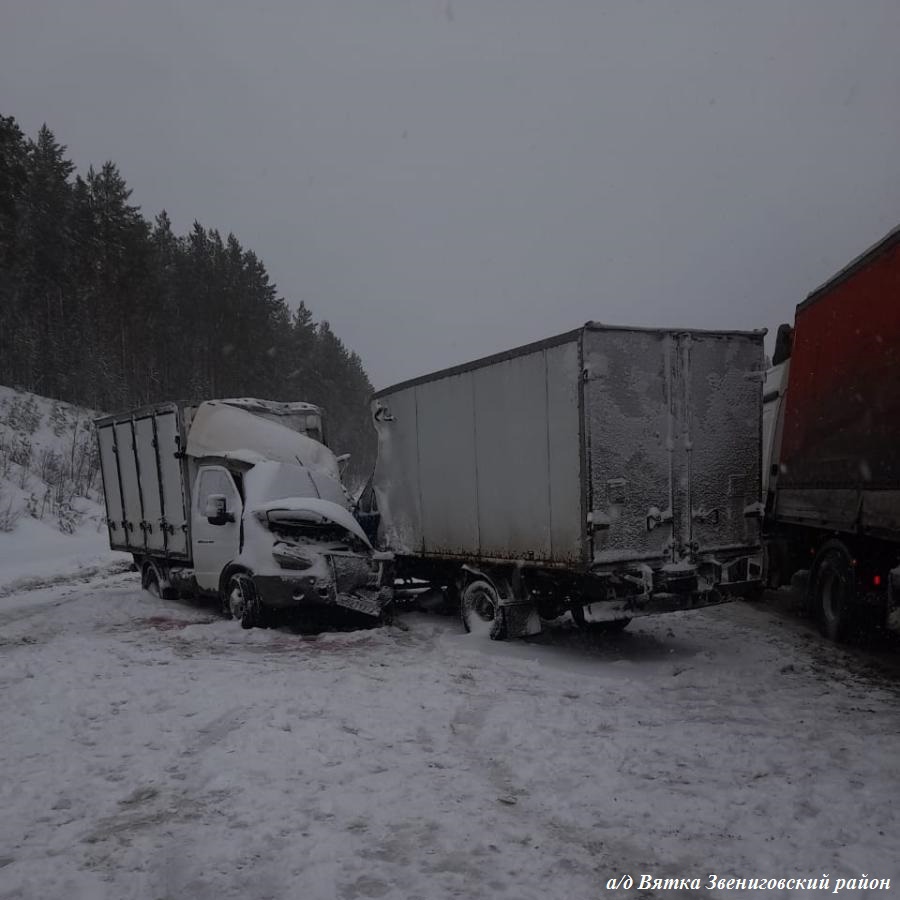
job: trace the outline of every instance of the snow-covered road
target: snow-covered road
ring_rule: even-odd
[[[401,628],[305,637],[286,630],[248,632],[202,608],[150,598],[139,591],[135,574],[124,573],[15,593],[0,602],[0,898],[245,898],[542,898],[648,897],[636,889],[639,876],[702,878],[704,890],[660,896],[737,896],[704,888],[710,877],[872,877],[900,879],[900,718],[898,681],[821,640],[801,624],[746,603],[639,621],[619,637],[584,635],[562,625],[531,643],[497,644],[462,634],[455,620],[412,613]],[[632,890],[608,891],[609,878],[631,874]]]

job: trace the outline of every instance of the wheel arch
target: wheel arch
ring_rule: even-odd
[[[500,600],[502,606],[514,601],[515,599],[513,580],[515,576],[506,567],[494,566],[479,566],[466,563],[461,566],[459,578],[459,588],[461,593],[473,581],[483,580],[489,583],[495,590]]]
[[[232,561],[225,566],[220,574],[219,581],[219,594],[224,595],[226,591],[228,583],[231,577],[237,574],[245,574],[252,577],[253,573],[251,569],[244,564]]]

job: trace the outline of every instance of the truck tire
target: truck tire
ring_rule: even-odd
[[[493,640],[502,640],[505,636],[505,630],[499,595],[497,591],[488,580],[478,579],[468,583],[462,591],[460,599],[460,611],[462,622],[466,632],[489,637]]]
[[[228,609],[233,618],[239,620],[242,628],[247,629],[259,627],[263,624],[263,617],[262,606],[251,577],[247,573],[237,572],[230,577],[227,584],[225,597]]]
[[[142,575],[142,589],[154,599],[160,599],[162,596],[162,590],[156,569],[151,565],[147,565],[144,569]]]
[[[814,568],[811,590],[812,605],[823,636],[835,642],[844,642],[848,639],[854,614],[854,600],[856,592],[856,581],[851,554],[840,540],[829,540],[819,550]]]

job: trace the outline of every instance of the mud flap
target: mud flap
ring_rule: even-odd
[[[515,603],[501,606],[501,611],[505,621],[505,632],[507,638],[519,638],[539,634],[542,629],[541,621],[535,606],[531,603]]]

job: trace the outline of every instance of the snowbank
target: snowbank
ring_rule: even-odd
[[[109,550],[91,423],[97,412],[0,385],[0,596],[7,595],[17,587],[64,578],[121,563],[129,557]]]

